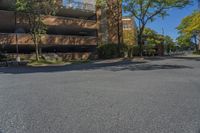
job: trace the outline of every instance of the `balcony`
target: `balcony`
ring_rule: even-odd
[[[53,46],[58,45],[97,45],[97,39],[96,37],[86,36],[73,36],[55,35],[44,35],[41,39],[40,45],[51,45]],[[0,44],[3,45],[15,45],[16,43],[16,34],[2,33],[0,33]],[[34,45],[32,38],[30,34],[18,34],[18,44],[23,45]]]
[[[77,28],[94,29],[97,29],[96,21],[90,20],[79,19],[66,17],[49,16],[48,16],[44,16],[43,19],[44,19],[43,21],[46,25],[51,26],[68,26],[70,27],[73,26],[71,27],[75,26]]]

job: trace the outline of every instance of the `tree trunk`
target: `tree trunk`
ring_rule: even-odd
[[[120,28],[120,11],[119,7],[120,9],[120,4],[119,0],[117,0],[117,6],[118,10],[117,8],[118,12],[117,15],[118,19],[117,17],[118,24],[117,22],[118,34],[118,53],[120,57],[120,49],[121,41]]]
[[[138,41],[139,48],[139,52],[141,57],[143,56],[143,44],[144,46],[143,41],[143,34],[145,26],[145,24],[142,24],[142,25],[139,30]]]
[[[36,35],[34,35],[34,41],[35,47],[36,61],[39,61],[39,52],[38,41]]]
[[[142,45],[143,47],[142,35],[140,33],[138,36],[138,40],[139,50],[139,54],[142,58],[143,54],[143,50]]]
[[[36,43],[35,46],[36,58],[37,61],[39,61],[39,52],[38,47],[38,43]]]
[[[17,36],[18,33],[15,33],[15,37],[16,45],[16,49],[17,59],[19,55],[19,51],[18,40],[18,34]],[[17,12],[16,11],[14,12],[15,18],[15,32],[16,32],[17,26]]]

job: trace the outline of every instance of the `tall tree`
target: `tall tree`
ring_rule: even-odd
[[[186,38],[190,37],[190,39],[194,38],[194,41],[196,45],[196,51],[198,48],[198,42],[200,42],[200,39],[198,37],[200,33],[200,12],[198,11],[196,11],[194,12],[190,15],[184,18],[180,24],[177,28],[179,31],[180,37],[184,37],[184,38],[188,37]]]
[[[190,48],[194,46],[191,44],[193,44],[191,40],[191,36],[189,35],[179,35],[181,36],[177,37],[176,41],[179,46],[182,50],[188,50]]]
[[[130,14],[136,18],[138,22],[138,43],[140,47],[140,52],[141,56],[142,56],[143,34],[145,28],[147,24],[148,23],[153,21],[158,17],[163,17],[167,15],[168,15],[167,11],[172,8],[182,8],[186,6],[186,5],[190,3],[190,0],[124,0],[124,11]]]
[[[169,36],[165,36],[164,39],[164,43],[165,49],[168,55],[169,54],[170,54],[171,51],[174,51],[172,52],[176,51],[176,47],[175,43],[171,37]]]
[[[36,60],[39,60],[39,43],[42,36],[43,35],[46,33],[47,27],[43,22],[43,15],[54,15],[58,6],[57,7],[56,3],[57,5],[56,0],[21,0],[17,0],[16,3],[16,5],[20,11],[21,12],[23,12],[25,17],[23,18],[29,22],[27,22],[28,24],[30,29],[30,33],[35,46]]]
[[[14,8],[15,22],[15,33],[16,33],[15,37],[16,41],[15,39],[16,45],[16,50],[17,56],[16,60],[19,61],[20,60],[19,57],[19,50],[18,39],[18,35],[19,31],[17,31],[17,18],[18,14],[19,14],[24,11],[26,6],[25,1],[26,0],[16,0],[14,4],[11,8]]]

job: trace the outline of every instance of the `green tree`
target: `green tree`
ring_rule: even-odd
[[[39,60],[39,45],[42,35],[44,35],[46,33],[47,27],[43,22],[43,15],[54,15],[58,6],[57,7],[56,3],[57,5],[56,0],[48,0],[42,1],[44,0],[17,0],[16,3],[16,11],[23,12],[23,13],[25,17],[23,18],[29,22],[27,22],[29,25],[30,29],[30,33],[31,35],[35,46],[36,60]]]
[[[158,17],[163,17],[167,15],[168,15],[167,11],[172,8],[182,8],[186,6],[186,5],[190,3],[190,0],[124,0],[124,11],[131,14],[133,16],[137,19],[138,23],[138,43],[140,46],[140,53],[142,57],[142,50],[144,30],[148,22],[151,22],[155,20],[157,16]]]
[[[176,51],[176,47],[175,43],[171,37],[169,36],[165,36],[164,39],[164,43],[165,49],[168,54],[170,54],[171,51],[175,52]]]
[[[158,34],[157,32],[149,28],[145,28],[144,31],[143,35],[143,39],[146,45],[150,45],[156,47],[154,46],[159,45],[163,43],[164,39],[163,35]]]
[[[26,6],[26,4],[25,0],[16,0],[16,4],[15,2],[14,5],[10,8],[14,8],[15,23],[15,30],[17,29],[17,15],[24,11]],[[16,41],[15,39],[16,43],[16,46],[17,60],[19,59],[19,52],[18,37],[18,33],[16,33],[15,37]],[[17,32],[18,32],[18,31],[14,31]]]
[[[181,35],[176,39],[177,43],[180,47],[182,50],[186,50],[190,48],[192,45],[193,44],[191,40],[191,35],[187,35],[183,34]]]
[[[155,31],[149,28],[145,28],[144,31],[143,36],[143,40],[145,45],[143,47],[144,53],[146,53],[148,55],[154,55],[156,52],[156,48],[159,47],[161,46],[159,45],[163,45],[164,40],[164,36],[160,34],[159,34]]]
[[[200,40],[198,36],[199,36],[200,32],[200,12],[198,11],[193,12],[191,15],[190,15],[184,18],[177,28],[179,31],[180,35],[179,40],[182,36],[183,38],[182,40],[186,39],[186,40],[190,38],[190,41],[193,37],[196,45],[196,51],[198,48],[198,42],[197,44],[198,40],[200,43]],[[199,49],[200,51],[200,47],[199,45]]]

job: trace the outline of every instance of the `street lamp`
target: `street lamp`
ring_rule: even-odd
[[[19,52],[19,48],[18,39],[22,33],[25,33],[24,29],[20,28],[17,28],[15,31],[16,45],[16,52],[17,56],[16,57],[16,61],[18,62],[22,61],[20,59]]]

